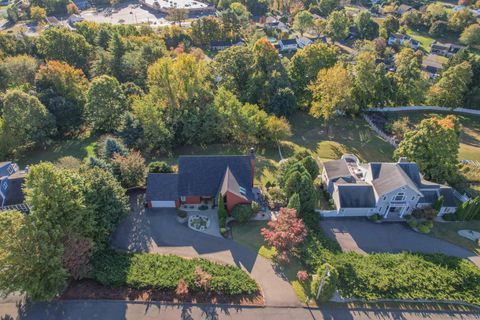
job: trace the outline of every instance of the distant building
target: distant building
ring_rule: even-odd
[[[45,18],[45,20],[48,26],[55,26],[62,25],[62,23],[54,16],[49,16]]]
[[[299,48],[298,47],[297,39],[283,39],[279,41],[279,47],[281,52],[295,51]]]
[[[398,45],[404,45],[409,47],[413,49],[413,50],[417,50],[419,48],[420,44],[419,42],[411,38],[410,36],[402,34],[396,33],[394,33],[389,36],[387,42],[389,46]]]
[[[406,13],[410,11],[415,10],[413,7],[403,4],[402,4],[395,10],[395,14],[398,16],[401,16]]]
[[[433,53],[444,56],[448,57],[452,56],[457,53],[460,49],[465,48],[464,46],[452,44],[450,43],[441,43],[436,41],[431,44],[431,48],[430,52]]]
[[[428,73],[430,78],[434,78],[438,76],[443,69],[443,64],[442,60],[446,58],[433,54],[429,54],[423,58],[422,66],[424,70]]]
[[[20,171],[17,164],[8,161],[4,162],[0,162],[0,210],[5,210],[14,209],[22,211],[27,211],[29,210],[28,206],[24,203],[24,196],[22,188],[25,178],[27,171]]]
[[[196,14],[213,14],[216,10],[214,6],[195,0],[140,0],[139,3],[151,9],[164,13],[169,13],[170,10],[175,9],[183,9],[189,13]]]
[[[235,46],[242,46],[246,44],[241,40],[236,40],[238,41],[212,41],[210,44],[211,49],[214,50],[218,51],[227,49],[228,48]]]

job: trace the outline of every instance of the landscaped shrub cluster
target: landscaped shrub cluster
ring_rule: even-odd
[[[455,221],[455,220],[459,221],[480,220],[480,197],[475,197],[477,198],[472,199],[461,204],[457,209],[456,213],[452,214],[444,215],[444,219],[450,221]]]
[[[339,275],[337,271],[334,267],[327,263],[325,263],[319,267],[316,273],[316,278],[312,281],[311,286],[311,294],[316,297],[320,285],[323,277],[323,284],[322,289],[318,298],[319,302],[326,302],[331,299],[337,288],[338,280]]]
[[[144,253],[121,253],[113,251],[107,251],[97,256],[93,266],[93,273],[94,279],[103,285],[115,287],[122,286],[138,289],[150,289],[165,290],[174,292],[177,288],[179,281],[184,279],[188,286],[190,292],[199,292],[205,289],[196,285],[196,266],[211,276],[209,291],[215,293],[232,295],[241,294],[252,294],[258,292],[258,287],[256,283],[248,274],[237,267],[219,264],[203,259],[187,259],[172,255],[164,255]]]
[[[430,232],[433,227],[433,223],[431,220],[419,221],[414,218],[411,218],[407,220],[407,222],[412,229],[415,229],[420,232],[426,234],[430,233]]]
[[[235,206],[232,212],[232,215],[234,219],[240,223],[244,223],[248,221],[251,217],[253,213],[251,205],[241,204],[236,206]]]
[[[448,300],[461,300],[471,303],[480,303],[480,269],[467,260],[438,254],[434,255],[405,253],[399,254],[389,254],[385,253],[366,256],[353,253],[344,253],[336,256],[333,264],[339,272],[339,287],[343,297],[356,297],[370,300],[383,298],[392,299],[425,299]]]

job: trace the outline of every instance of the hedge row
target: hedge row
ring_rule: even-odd
[[[467,260],[438,254],[418,254],[410,253],[392,254],[384,253],[365,256],[354,253],[343,253],[335,256],[333,264],[339,272],[339,288],[343,297],[356,297],[369,300],[382,299],[421,299],[444,300],[459,300],[476,304],[480,304],[480,269]]]
[[[215,293],[232,295],[239,294],[251,294],[259,291],[257,284],[248,274],[237,267],[219,264],[203,259],[187,259],[172,255],[164,255],[144,253],[123,253],[112,251],[107,251],[95,257],[93,265],[93,273],[95,280],[104,285],[113,287],[124,286],[137,289],[175,290],[180,279],[184,279],[187,283],[190,291],[200,291],[201,289],[195,286],[195,268],[198,267],[212,275],[210,286],[210,291]]]

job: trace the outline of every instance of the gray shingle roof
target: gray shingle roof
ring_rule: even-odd
[[[6,198],[4,204],[5,206],[12,205],[21,204],[25,201],[23,190],[23,184],[25,179],[26,173],[23,171],[18,171],[8,177],[8,188],[6,192]]]
[[[376,202],[374,193],[372,185],[367,184],[341,184],[337,186],[337,190],[334,192],[333,197],[335,202],[339,208],[373,208],[376,206]]]
[[[147,184],[146,201],[161,201],[176,200],[178,197],[178,174],[172,173],[149,173],[147,179]]]
[[[416,185],[398,163],[370,163],[371,170],[373,179],[372,184],[376,192],[379,197],[395,190],[404,186],[408,186],[413,190],[420,195],[421,194]]]
[[[439,191],[440,195],[443,196],[443,207],[457,207],[459,203],[459,201],[455,196],[451,187],[443,186],[442,186]]]
[[[340,160],[335,160],[324,162],[323,165],[327,176],[330,180],[335,178],[352,176],[348,168],[347,163],[344,159],[338,159]]]
[[[428,191],[430,190],[425,190],[423,191],[422,192],[423,196],[419,198],[419,203],[424,204],[428,204],[432,205],[438,199],[438,195],[436,190]]]
[[[220,189],[228,166],[231,173],[235,178],[239,186],[246,189],[247,198],[253,199],[252,184],[252,178],[253,174],[251,166],[251,156],[180,156],[178,166],[178,196],[209,196],[216,197]]]

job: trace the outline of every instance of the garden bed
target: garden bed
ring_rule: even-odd
[[[264,297],[259,293],[238,295],[206,294],[202,292],[193,294],[189,294],[180,299],[173,291],[149,289],[135,289],[124,286],[116,287],[110,287],[104,286],[93,280],[72,281],[64,293],[60,297],[61,300],[94,299],[119,300],[136,301],[152,301],[178,303],[212,303],[257,306],[264,306]]]

